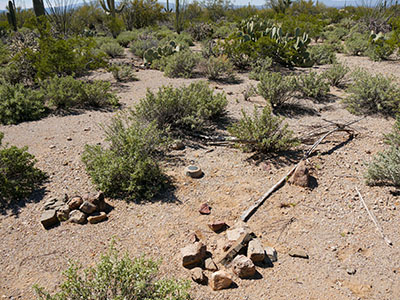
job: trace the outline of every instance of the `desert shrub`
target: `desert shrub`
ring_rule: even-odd
[[[0,82],[0,124],[16,124],[25,121],[37,120],[45,115],[44,96],[40,91],[30,89],[21,84],[15,84],[15,85],[4,82]]]
[[[160,279],[158,275],[158,270],[159,262],[156,262],[143,256],[131,259],[126,252],[122,257],[112,241],[109,251],[101,256],[100,260],[95,267],[90,267],[83,270],[80,264],[71,262],[67,270],[63,272],[65,278],[63,283],[58,287],[60,291],[53,295],[50,294],[38,286],[34,286],[35,291],[39,300],[59,300],[82,299],[139,299],[156,300],[160,299],[181,300],[190,299],[188,292],[190,285],[188,281],[184,281],[171,279]]]
[[[191,24],[191,25],[187,30],[194,40],[197,41],[207,40],[211,38],[213,34],[214,31],[212,26],[210,24],[206,23],[202,23],[198,24],[199,23],[193,23],[195,24]]]
[[[303,97],[307,97],[312,98],[317,100],[323,98],[328,94],[329,90],[329,84],[325,81],[323,76],[319,75],[315,72],[312,71],[307,74],[303,74],[296,77],[297,90],[301,93]]]
[[[263,73],[268,72],[269,72],[272,65],[272,59],[268,57],[260,59],[259,59],[252,63],[251,66],[251,71],[249,74],[249,78],[255,80],[260,80],[261,77]]]
[[[376,34],[371,34],[371,36],[369,40],[369,46],[366,52],[366,55],[374,61],[380,61],[388,59],[390,55],[394,53],[396,46],[389,37],[382,34],[374,35]]]
[[[213,38],[222,39],[223,39],[229,36],[236,28],[236,24],[232,23],[228,24],[230,23],[220,26],[216,26],[216,28],[213,34]]]
[[[200,72],[204,74],[208,79],[213,80],[222,80],[231,81],[235,79],[234,72],[234,66],[225,55],[217,57],[212,56],[206,60],[201,61],[200,66]]]
[[[100,50],[102,51],[112,58],[115,58],[119,56],[122,56],[124,52],[124,48],[121,46],[116,42],[108,42],[110,43],[105,43],[101,46]]]
[[[168,77],[173,77],[171,78],[179,77],[188,78],[192,77],[194,69],[200,60],[200,56],[196,54],[189,50],[178,52],[172,55],[165,57],[165,68],[163,68],[164,74]]]
[[[260,114],[256,107],[254,109],[253,116],[250,116],[242,110],[242,117],[237,123],[228,128],[229,133],[242,142],[241,147],[246,151],[256,151],[264,153],[278,152],[288,150],[297,145],[298,145],[298,141],[294,136],[293,132],[289,130],[287,124],[282,124],[283,119],[273,115],[270,106],[266,105]]]
[[[6,45],[1,42],[1,39],[0,41],[0,66],[5,64],[9,62],[10,58],[10,54],[8,49]]]
[[[101,107],[117,105],[118,103],[116,96],[109,91],[110,87],[110,83],[101,81],[85,82],[75,79],[71,76],[64,77],[54,77],[41,83],[41,87],[45,95],[45,98],[48,105],[57,109],[65,109],[91,107],[97,108]]]
[[[158,128],[163,129],[169,127],[173,133],[197,131],[203,130],[210,122],[219,120],[225,113],[227,102],[226,96],[221,93],[214,95],[213,90],[204,82],[197,82],[180,88],[174,88],[170,86],[160,88],[156,94],[150,91],[147,92],[146,98],[142,99],[136,107],[135,112],[138,118],[148,122],[155,121]]]
[[[385,143],[390,147],[375,155],[371,163],[369,164],[367,172],[365,176],[368,185],[389,185],[400,186],[400,118],[398,117],[391,133],[385,136]]]
[[[111,71],[113,76],[116,81],[121,82],[137,81],[138,80],[135,74],[131,65],[121,64],[123,65],[113,64],[110,68],[109,66],[109,71]]]
[[[105,129],[106,137],[106,141],[109,142],[109,147],[105,148],[99,145],[92,146],[86,145],[82,158],[87,170],[95,185],[106,194],[112,197],[119,198],[123,198],[128,201],[134,201],[138,202],[152,199],[166,184],[166,179],[159,166],[155,158],[157,150],[161,148],[166,139],[163,136],[163,132],[157,128],[155,122],[151,123],[137,120],[132,112],[124,115],[122,114],[114,118],[109,126]]]
[[[120,46],[127,48],[129,46],[130,42],[136,39],[138,35],[137,32],[131,31],[123,31],[125,32],[121,32],[116,39]]]
[[[122,15],[125,25],[128,30],[132,30],[134,28],[143,28],[148,26],[153,25],[160,21],[164,20],[167,17],[162,13],[163,5],[155,0],[132,0],[130,1],[126,1],[125,9],[122,11]]]
[[[104,44],[113,43],[115,42],[115,39],[111,37],[107,36],[97,36],[93,38],[96,43],[97,48],[101,48]]]
[[[349,71],[349,69],[346,65],[339,63],[334,63],[330,68],[325,71],[322,75],[328,82],[331,86],[340,87],[344,85],[344,82],[345,78]]]
[[[130,50],[133,54],[139,57],[143,57],[144,52],[149,49],[155,47],[157,47],[160,43],[158,40],[153,37],[149,37],[132,41],[131,43]]]
[[[357,32],[355,32],[347,38],[345,42],[345,44],[346,52],[351,55],[356,55],[356,56],[360,55],[364,55],[368,48],[369,34],[365,34]]]
[[[14,146],[8,147],[8,145],[2,145],[2,141],[4,134],[0,131],[0,206],[6,207],[16,201],[21,200],[29,196],[33,191],[41,186],[46,177],[45,173],[35,167],[36,162],[35,157],[27,152],[27,147],[19,148]]]
[[[260,82],[258,85],[258,91],[261,96],[270,103],[273,108],[278,108],[280,107],[293,97],[296,91],[296,79],[292,76],[283,76],[282,74],[273,72],[264,72],[260,77]]]
[[[374,114],[379,113],[387,115],[390,115],[398,111],[400,100],[400,90],[395,83],[393,78],[384,76],[380,74],[372,75],[365,71],[359,70],[353,73],[353,82],[346,90],[350,95],[344,99],[344,102],[350,112],[356,114]]]
[[[314,45],[309,47],[310,58],[315,64],[320,65],[331,64],[336,62],[336,57],[334,48],[332,46],[323,44],[324,45]]]

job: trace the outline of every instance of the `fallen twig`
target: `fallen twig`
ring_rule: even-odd
[[[374,214],[370,211],[365,202],[360,192],[356,186],[356,190],[361,201],[363,205],[367,212],[368,212],[369,216],[375,225],[379,232],[381,236],[384,240],[389,246],[392,246],[392,244],[391,240],[387,238],[384,234],[382,229],[377,220]]]

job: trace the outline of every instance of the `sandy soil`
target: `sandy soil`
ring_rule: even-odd
[[[80,194],[95,190],[80,159],[85,144],[104,143],[101,124],[106,124],[116,112],[86,111],[79,114],[64,116],[52,116],[39,121],[23,123],[15,126],[0,126],[5,135],[5,142],[19,146],[29,146],[29,151],[37,157],[38,166],[51,176],[44,189],[23,206],[0,216],[0,295],[5,299],[34,299],[32,284],[38,284],[52,290],[62,281],[61,271],[65,270],[69,260],[79,260],[85,266],[94,265],[106,250],[112,238],[116,238],[118,247],[134,256],[142,254],[156,258],[162,258],[161,274],[188,279],[190,272],[181,266],[180,249],[188,243],[188,235],[195,230],[200,231],[208,247],[214,247],[222,236],[212,232],[206,224],[214,220],[223,220],[232,226],[246,208],[281,178],[297,161],[296,157],[253,160],[252,155],[233,148],[217,146],[192,147],[188,145],[185,150],[172,152],[174,158],[166,162],[164,168],[173,179],[176,189],[173,195],[155,200],[150,203],[136,204],[107,199],[114,208],[109,215],[109,221],[93,225],[64,224],[47,231],[38,223],[44,201],[55,196]],[[236,288],[215,292],[206,286],[192,284],[191,292],[193,299],[332,299],[400,299],[400,214],[400,199],[391,187],[369,187],[365,185],[363,177],[367,163],[375,153],[383,149],[382,134],[390,131],[394,120],[377,117],[367,117],[355,125],[356,135],[352,140],[344,133],[333,135],[326,140],[309,160],[316,183],[312,190],[286,185],[267,200],[248,223],[264,244],[274,246],[278,252],[278,261],[273,268],[258,268],[260,275],[258,279],[244,280],[235,277]],[[339,99],[345,94],[340,90],[332,89],[329,102],[321,104],[303,103],[309,110],[290,114],[286,120],[298,134],[303,135],[310,131],[310,126],[326,124],[323,119],[346,122],[357,118],[343,109]],[[137,74],[140,81],[114,86],[125,106],[132,105],[145,95],[147,89],[156,90],[163,85],[181,86],[200,79],[170,79],[153,70],[140,70]],[[216,90],[228,93],[230,117],[237,118],[241,109],[250,110],[255,106],[262,106],[266,103],[258,96],[244,102],[242,92],[247,85],[257,83],[248,79],[247,74],[240,74],[241,84],[224,84],[210,83]],[[380,72],[400,78],[400,62],[373,63],[366,58],[340,56],[338,58],[353,68],[362,66],[371,72]],[[394,244],[391,248],[382,240],[356,195],[356,186],[360,190],[369,206],[377,217],[384,231]],[[191,179],[183,175],[183,168],[190,163],[200,165],[206,175],[200,179]],[[304,248],[310,256],[309,260],[289,257],[288,250],[294,247]],[[199,205],[207,201],[212,208],[211,216],[203,216],[198,213]],[[94,77],[112,80],[110,74],[98,73]],[[356,269],[355,275],[348,275],[347,269]]]

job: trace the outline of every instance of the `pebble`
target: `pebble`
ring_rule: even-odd
[[[349,275],[354,275],[356,273],[356,269],[352,268],[347,268],[346,271]]]

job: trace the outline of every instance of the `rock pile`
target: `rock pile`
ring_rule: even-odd
[[[232,285],[234,276],[241,278],[251,278],[255,277],[257,273],[256,266],[269,267],[273,266],[273,262],[277,262],[277,254],[274,248],[270,247],[263,247],[262,243],[244,223],[237,223],[234,227],[227,230],[218,242],[216,247],[212,247],[214,253],[207,251],[207,246],[196,236],[196,238],[190,238],[190,244],[181,249],[182,261],[182,265],[186,268],[191,269],[191,277],[194,282],[205,285],[207,284],[214,290],[219,290],[228,288]],[[193,232],[191,236],[195,235]]]
[[[108,206],[105,201],[103,192],[100,192],[96,194],[88,194],[82,197],[80,196],[74,196],[70,198],[66,195],[63,199],[52,198],[46,201],[40,220],[45,229],[49,229],[63,221],[68,221],[72,223],[83,224],[89,223],[94,224],[107,219],[106,211]]]

